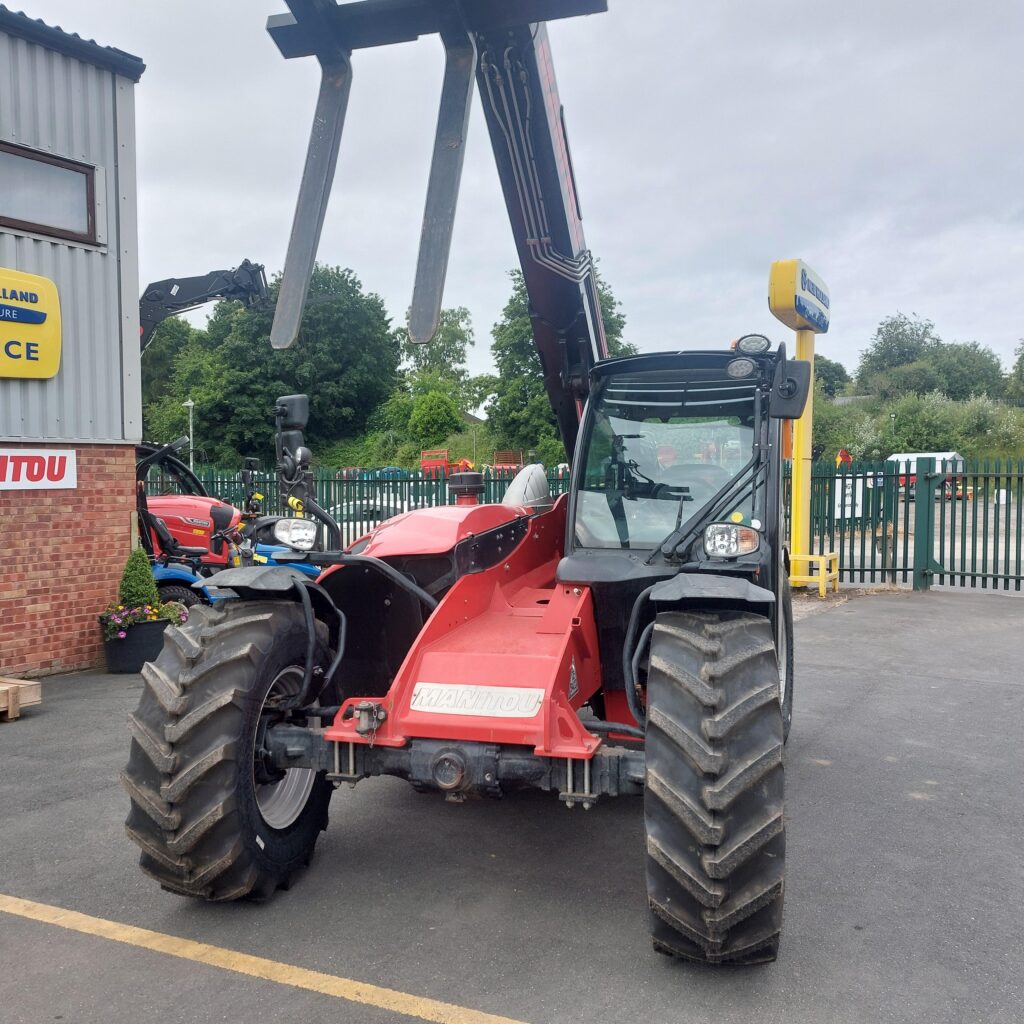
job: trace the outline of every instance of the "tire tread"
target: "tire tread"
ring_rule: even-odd
[[[739,612],[721,613],[663,612],[658,615],[652,637],[648,681],[648,713],[645,815],[647,830],[647,880],[654,948],[669,955],[710,964],[766,963],[778,955],[784,888],[783,744],[777,661],[770,622],[762,616]]]

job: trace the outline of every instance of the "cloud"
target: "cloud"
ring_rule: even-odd
[[[788,332],[766,311],[769,262],[799,255],[817,269],[833,291],[833,328],[818,348],[852,368],[880,318],[903,309],[933,320],[941,337],[990,344],[1007,364],[1024,327],[1020,282],[1024,277],[1024,152],[1018,128],[1024,73],[1018,50],[1024,27],[1024,7],[1014,0],[974,5],[929,0],[870,0],[857,4],[684,4],[674,0],[611,0],[609,14],[551,24],[550,29],[589,243],[627,316],[627,336],[644,350],[721,344],[751,330],[782,340]],[[264,30],[265,16],[285,9],[277,0],[177,3],[173,17],[153,4],[111,0],[101,6],[66,0],[31,0],[30,14],[143,56],[149,66],[137,90],[142,280],[197,273],[252,258],[278,270],[283,259],[316,91],[315,60],[282,60]],[[321,242],[320,258],[352,267],[398,318],[410,297],[441,70],[441,54],[436,39],[355,54],[355,78],[334,197]],[[445,303],[470,307],[478,335],[475,369],[486,366],[489,332],[510,292],[505,272],[517,261],[478,103],[474,112]]]

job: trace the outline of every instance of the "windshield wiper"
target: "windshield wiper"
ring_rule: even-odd
[[[667,559],[673,556],[677,549],[686,544],[697,531],[703,521],[718,511],[721,507],[736,504],[740,496],[740,492],[754,484],[758,471],[757,458],[756,453],[754,458],[734,477],[680,525],[678,525],[686,495],[680,500],[680,513],[676,528],[665,537],[655,548],[644,564],[650,565],[659,554]]]

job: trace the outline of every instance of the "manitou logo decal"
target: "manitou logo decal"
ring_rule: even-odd
[[[410,706],[410,710],[434,714],[505,718],[533,718],[538,714],[544,697],[544,689],[495,686],[483,686],[418,682],[414,688]]]
[[[0,490],[55,489],[77,489],[77,473],[76,452],[72,450],[52,450],[0,449]]]

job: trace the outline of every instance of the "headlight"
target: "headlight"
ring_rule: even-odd
[[[750,527],[729,523],[715,523],[707,526],[704,532],[704,548],[709,557],[731,558],[757,551],[759,544],[759,533]]]
[[[753,334],[741,337],[736,344],[736,349],[740,352],[746,355],[762,354],[768,351],[771,346],[770,340],[763,335]]]
[[[308,551],[312,549],[315,543],[317,534],[317,525],[309,519],[286,518],[277,521],[274,525],[273,532],[276,540],[297,550]]]
[[[744,356],[731,360],[726,367],[726,371],[729,377],[736,379],[744,378],[750,376],[756,370],[756,364],[751,359]]]

